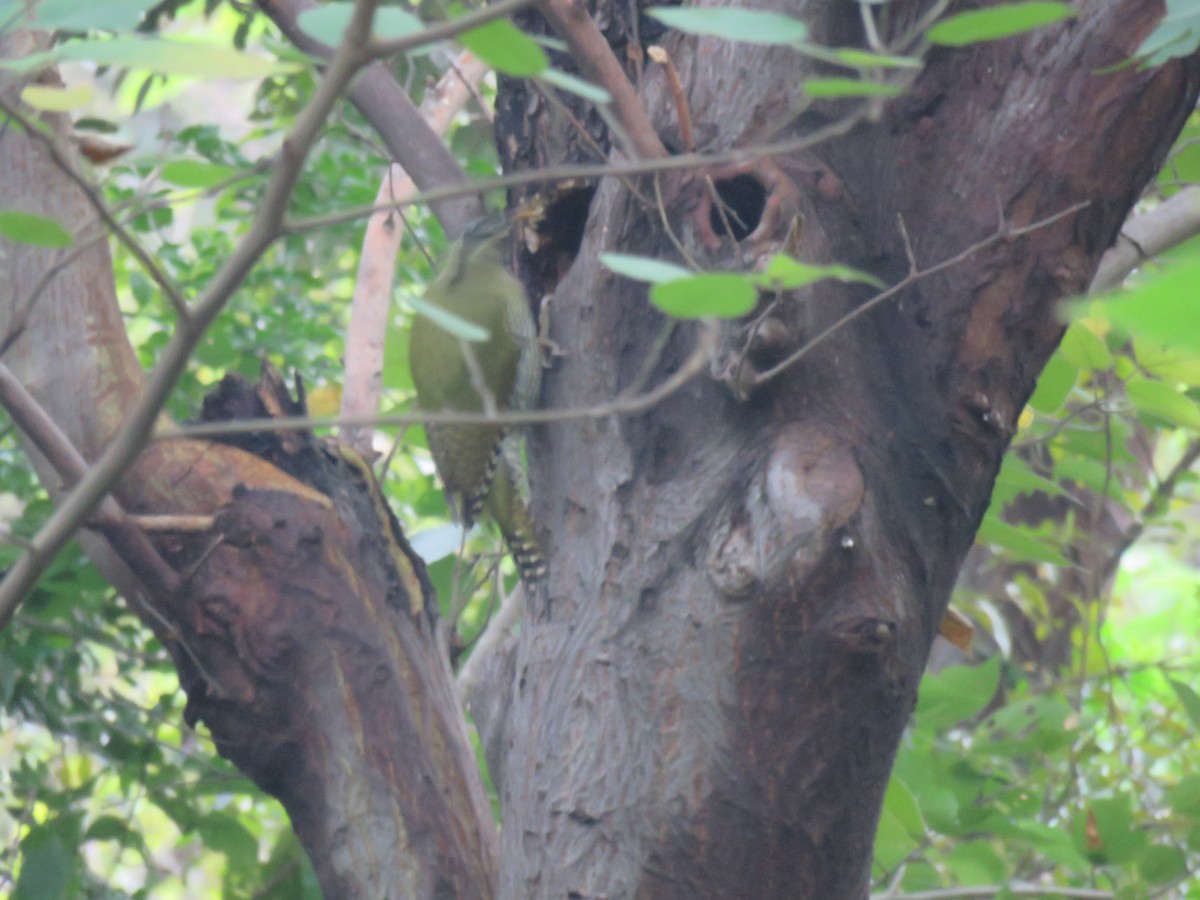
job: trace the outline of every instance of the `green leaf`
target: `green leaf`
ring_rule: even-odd
[[[875,860],[877,865],[889,870],[901,864],[919,844],[896,816],[884,809],[880,815],[874,843]]]
[[[41,247],[60,248],[71,246],[75,240],[56,220],[17,210],[2,210],[0,214],[0,235],[14,241]]]
[[[1005,455],[994,485],[992,503],[994,508],[1000,509],[1018,495],[1042,492],[1052,497],[1065,494],[1064,489],[1056,482],[1034,472],[1027,462],[1015,454],[1011,453]]]
[[[205,846],[226,855],[232,868],[242,871],[250,871],[257,867],[258,843],[241,822],[232,815],[214,812],[203,817],[197,824],[196,829]]]
[[[29,72],[65,60],[84,61],[167,74],[207,78],[256,79],[298,70],[298,65],[243,53],[221,44],[131,36],[102,40],[74,41],[56,46],[53,50],[17,59],[0,60],[0,66],[20,72]]]
[[[824,78],[822,79],[810,79],[803,82],[803,90],[806,95],[816,98],[862,97],[870,96],[893,97],[903,94],[906,89],[901,86],[848,78]]]
[[[605,90],[585,80],[553,68],[548,67],[538,75],[539,79],[566,91],[573,93],[593,103],[604,104],[611,102],[611,95]]]
[[[95,29],[115,31],[133,31],[140,21],[145,10],[154,4],[152,0],[104,0],[100,2],[81,2],[77,0],[41,0],[35,8],[33,23],[35,27],[73,31],[83,31]]]
[[[777,290],[790,290],[826,279],[834,279],[846,282],[862,282],[877,287],[882,287],[882,283],[873,276],[849,267],[838,265],[812,265],[798,261],[784,254],[778,254],[771,259],[763,270],[752,277],[755,283],[762,289]]]
[[[125,821],[112,815],[105,815],[96,819],[87,829],[84,840],[97,840],[101,841],[112,840],[123,842],[128,841],[132,833],[129,824]]]
[[[670,27],[690,34],[717,37],[732,41],[766,44],[791,44],[806,40],[807,28],[803,22],[781,13],[732,7],[655,7],[647,10],[648,14]]]
[[[1132,861],[1140,855],[1146,843],[1146,835],[1133,821],[1131,798],[1125,795],[1087,801],[1087,808],[1076,814],[1072,831],[1077,848],[1095,863],[1118,865]]]
[[[662,283],[689,277],[694,273],[678,265],[653,258],[634,255],[614,253],[602,253],[599,260],[610,270],[633,280],[654,283]]]
[[[1191,723],[1194,730],[1200,733],[1200,695],[1188,685],[1173,679],[1167,678],[1168,682],[1173,690]]]
[[[916,70],[922,68],[923,62],[918,58],[914,57],[875,53],[855,48],[846,48],[833,51],[833,56],[844,65],[860,69],[883,68]]]
[[[915,727],[923,731],[941,731],[978,714],[994,697],[999,684],[1000,672],[1000,660],[997,655],[978,666],[957,666],[948,668],[936,675],[926,677],[921,683],[918,701],[914,713]]]
[[[1036,387],[1029,401],[1029,405],[1039,412],[1049,415],[1060,409],[1078,379],[1079,371],[1062,353],[1055,353],[1047,363],[1040,376]]]
[[[1148,277],[1140,286],[1124,292],[1103,304],[1102,309],[1111,321],[1133,334],[1156,341],[1165,346],[1182,348],[1200,357],[1200,304],[1195,302],[1195,285],[1200,282],[1200,259],[1170,267],[1158,274]]]
[[[1126,394],[1138,412],[1156,417],[1172,425],[1200,431],[1200,406],[1183,394],[1164,382],[1143,378],[1135,378],[1126,383]]]
[[[928,38],[931,43],[957,47],[1014,36],[1076,15],[1076,11],[1068,4],[1063,2],[1024,2],[1001,5],[954,15],[936,24],[928,33]]]
[[[975,840],[955,845],[950,852],[947,864],[955,878],[955,882],[962,885],[980,885],[1004,881],[1007,875],[1005,861],[987,841]]]
[[[1112,366],[1112,356],[1102,339],[1083,323],[1076,321],[1068,328],[1061,341],[1059,350],[1065,358],[1083,371],[1106,370]]]
[[[652,285],[649,300],[663,312],[676,318],[691,319],[714,317],[721,318],[735,318],[751,311],[757,303],[758,293],[751,279],[747,276],[736,273],[706,273]]]
[[[460,35],[459,40],[462,45],[498,71],[514,77],[533,77],[541,74],[548,68],[549,62],[545,52],[537,43],[507,20],[498,19]]]
[[[992,512],[985,515],[978,532],[977,540],[996,544],[1010,551],[1018,561],[1048,563],[1061,566],[1070,566],[1069,561],[1053,546],[1026,528],[1020,528],[1004,522]]]
[[[175,160],[164,164],[162,171],[163,181],[185,188],[207,188],[231,179],[238,172],[237,168],[196,160]]]
[[[299,25],[309,36],[330,46],[339,44],[352,16],[353,4],[349,2],[333,2],[302,12],[298,18]],[[403,9],[391,6],[382,6],[376,9],[372,24],[372,35],[382,39],[402,38],[420,32],[425,27],[419,18]]]
[[[405,295],[404,299],[416,313],[425,317],[453,336],[468,342],[480,342],[488,340],[490,335],[486,329],[443,308],[412,295]]]
[[[1183,852],[1176,847],[1155,844],[1146,848],[1138,862],[1138,869],[1144,879],[1151,884],[1165,885],[1177,881],[1188,874],[1188,862]]]
[[[889,781],[885,795],[883,809],[885,813],[894,816],[912,838],[922,839],[926,832],[926,826],[920,811],[915,794],[901,778],[893,776]]]
[[[1173,58],[1190,55],[1200,44],[1200,6],[1192,0],[1166,0],[1166,14],[1155,30],[1146,37],[1136,54],[1150,66],[1158,66]]]
[[[72,840],[74,829],[60,817],[49,823],[33,827],[21,842],[21,873],[12,895],[12,900],[48,900],[72,896],[78,867],[77,843]]]
[[[1200,357],[1177,347],[1167,347],[1157,342],[1134,338],[1134,355],[1140,367],[1163,381],[1182,383],[1192,386],[1200,386]]]

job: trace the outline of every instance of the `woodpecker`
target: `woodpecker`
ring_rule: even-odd
[[[409,365],[421,410],[477,412],[532,409],[540,393],[541,361],[536,328],[523,286],[504,266],[503,252],[513,224],[502,216],[490,216],[472,223],[448,253],[444,268],[425,292],[425,302],[485,330],[487,339],[468,342],[422,314],[414,317],[409,336]],[[485,512],[497,523],[524,582],[532,583],[545,574],[545,564],[530,514],[520,491],[519,449],[505,426],[498,424],[428,424],[426,428],[429,448],[455,518],[468,528]]]

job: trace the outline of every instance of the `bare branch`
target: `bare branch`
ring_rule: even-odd
[[[56,424],[5,364],[0,363],[0,403],[20,429],[67,484],[77,482],[87,474],[87,462]],[[138,527],[125,513],[115,499],[107,495],[99,502],[98,513],[103,519],[102,529],[116,553],[134,570],[150,590],[166,598],[172,597],[179,588],[179,578]],[[16,600],[0,599],[0,631],[9,624],[22,594],[15,594]]]
[[[395,263],[402,237],[397,210],[390,208],[373,214],[366,226],[346,339],[345,366],[341,414],[346,417],[369,415],[378,411],[382,390],[384,339],[395,271]],[[444,135],[454,117],[472,95],[476,84],[487,71],[486,65],[465,51],[460,58],[427,94],[421,108],[422,116],[436,135]],[[392,165],[384,176],[376,200],[378,206],[416,193],[416,186],[399,165]],[[349,428],[341,434],[341,440],[365,456],[370,453],[374,430],[369,425]]]
[[[1153,210],[1127,220],[1115,244],[1104,255],[1090,287],[1090,292],[1097,293],[1115,288],[1139,265],[1200,232],[1200,187],[1192,186],[1180,191]]]
[[[524,607],[524,589],[519,583],[510,594],[504,597],[500,607],[488,622],[462,667],[456,679],[456,691],[461,702],[466,702],[475,687],[488,660],[503,643],[517,623]]]
[[[631,141],[639,159],[659,159],[669,156],[651,122],[644,106],[601,32],[583,4],[572,0],[544,0],[539,8],[556,33],[568,43],[580,68],[597,84],[607,90],[612,97],[618,120]]]
[[[824,341],[845,326],[899,293],[917,281],[961,263],[975,253],[998,242],[1038,230],[1076,213],[1090,205],[1088,200],[1073,205],[1053,215],[1019,228],[1003,226],[986,238],[973,244],[957,254],[921,270],[915,270],[915,260],[910,257],[912,268],[905,278],[856,307],[822,331],[778,364],[756,375],[750,383],[757,387],[777,377],[796,363]]]

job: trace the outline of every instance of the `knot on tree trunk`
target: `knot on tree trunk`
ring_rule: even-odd
[[[831,549],[850,551],[855,542],[847,527],[862,502],[865,488],[861,472],[849,449],[812,426],[792,425],[777,434],[758,474],[752,480],[740,506],[730,508],[711,540],[707,558],[709,575],[726,600],[737,601],[779,586],[802,584],[822,556]]]

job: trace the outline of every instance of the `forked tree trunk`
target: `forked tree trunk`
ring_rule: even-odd
[[[1160,3],[1086,2],[1078,19],[1017,40],[933,54],[913,90],[838,140],[710,174],[758,232],[739,246],[714,241],[703,182],[693,177],[666,217],[706,268],[743,269],[781,245],[806,262],[847,262],[893,284],[909,272],[901,219],[918,267],[945,262],[1007,223],[1019,228],[1071,209],[1050,225],[989,244],[836,332],[798,363],[756,389],[749,382],[866,299],[871,290],[828,282],[779,300],[752,335],[744,322],[723,329],[713,365],[661,405],[642,414],[539,426],[530,448],[536,514],[551,557],[546,591],[529,602],[506,680],[479,701],[505,806],[500,856],[425,603],[427,582],[356,468],[329,446],[299,438],[251,443],[271,464],[233,447],[201,442],[156,443],[118,493],[131,511],[215,513],[213,532],[164,541],[161,551],[188,576],[185,595],[135,602],[174,652],[193,715],[206,721],[223,752],[285,803],[329,896],[480,896],[531,897],[863,897],[881,796],[933,634],[1025,399],[1062,332],[1053,301],[1082,288],[1140,190],[1158,166],[1196,98],[1195,59],[1148,72],[1120,65],[1163,14]],[[101,246],[65,262],[41,289],[38,282],[62,257],[6,243],[2,330],[25,329],[5,359],[89,459],[98,454],[141,384],[118,323],[110,263]],[[644,289],[606,273],[597,257],[605,249],[674,257],[659,216],[612,178],[596,190],[575,260],[553,293],[553,336],[567,354],[547,377],[544,403],[556,409],[612,399],[650,367],[653,386],[691,354],[702,329],[669,325],[647,305]],[[721,150],[804,134],[838,119],[843,107],[796,112],[806,65],[793,51],[665,36],[682,77],[702,150]],[[0,205],[90,223],[86,202],[30,139],[11,126],[0,139]],[[506,164],[514,169],[581,158],[587,147],[556,108],[508,84],[500,94]],[[549,254],[524,267],[538,293],[571,263],[584,193],[551,208]],[[807,19],[818,42],[862,44],[856,4],[774,3]],[[660,69],[647,68],[638,88],[667,143],[679,143]],[[287,406],[276,384],[256,394],[231,389],[226,409]],[[628,3],[601,4],[597,16],[615,40],[627,33]],[[598,118],[576,115],[604,142]]]
[[[501,756],[503,896],[860,898],[866,894],[875,824],[896,747],[913,705],[931,641],[1024,403],[1063,330],[1054,301],[1083,290],[1131,205],[1162,160],[1196,99],[1196,60],[1148,72],[1121,65],[1160,18],[1159,3],[1082,3],[1078,19],[1028,36],[960,50],[934,50],[916,85],[874,122],[810,150],[711,174],[733,204],[756,191],[795,208],[737,247],[703,248],[706,196],[700,185],[667,218],[705,269],[745,269],[786,242],[805,262],[848,262],[893,285],[910,271],[901,226],[920,269],[945,261],[1008,225],[1018,229],[1087,203],[1047,226],[991,244],[847,325],[775,379],[740,399],[729,387],[778,362],[873,293],[828,281],[782,298],[752,341],[744,321],[725,329],[718,372],[742,371],[728,380],[701,378],[646,414],[539,427],[531,454],[537,515],[550,544],[550,586],[524,615]],[[599,185],[575,263],[553,294],[553,336],[565,354],[544,391],[547,407],[576,407],[612,398],[637,379],[665,322],[646,301],[646,288],[606,273],[597,256],[610,250],[679,259],[657,215],[614,179]],[[673,35],[662,38],[681,74],[702,150],[716,151],[797,137],[832,122],[849,107],[817,106],[796,119],[802,80],[814,71],[791,51]],[[510,167],[561,162],[562,146],[588,150],[550,106],[533,103],[521,85],[511,85],[499,108],[524,111]],[[817,41],[836,46],[863,44],[854,4],[771,3],[806,19]],[[679,142],[661,68],[648,66],[639,89],[665,140]],[[654,368],[653,385],[679,366],[698,341],[699,327],[681,324]],[[604,4],[610,39],[622,39],[623,3]]]

